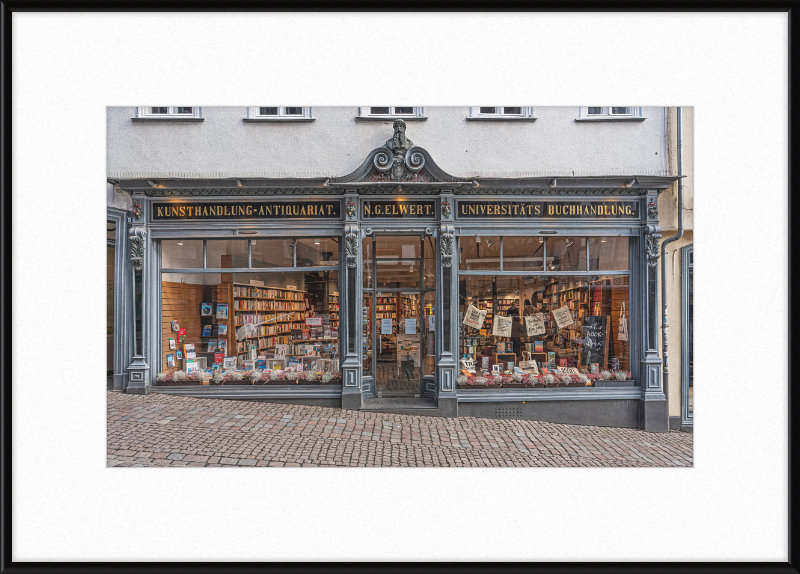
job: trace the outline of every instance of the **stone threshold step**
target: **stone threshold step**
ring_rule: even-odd
[[[365,399],[361,410],[387,410],[385,409],[396,410],[423,409],[439,409],[435,399],[420,398],[408,399],[379,398],[377,399]]]

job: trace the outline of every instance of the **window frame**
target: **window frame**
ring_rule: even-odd
[[[543,236],[512,232],[500,236],[500,258],[501,270],[481,270],[465,271],[461,269],[457,242],[463,237],[474,238],[478,230],[470,229],[466,232],[456,234],[453,266],[455,273],[454,283],[458,284],[463,277],[470,276],[498,277],[507,276],[535,276],[546,279],[551,277],[566,276],[594,277],[601,276],[627,276],[629,314],[628,319],[629,333],[636,333],[633,323],[634,315],[633,310],[639,301],[636,295],[637,267],[635,235],[630,235],[628,247],[628,264],[626,270],[589,270],[589,238],[615,237],[606,233],[582,233],[566,234],[562,237],[586,237],[586,249],[587,271],[550,271],[547,265],[547,238],[552,235],[544,236],[543,249],[544,271],[505,271],[503,263],[503,240],[507,237],[527,237],[532,240]],[[639,377],[635,368],[640,352],[637,346],[635,336],[629,335],[629,363],[628,368],[633,386],[625,389],[639,391],[640,387]],[[569,389],[578,392],[610,392],[622,390],[617,387],[592,386],[585,389]],[[473,390],[461,388],[457,393],[491,393],[487,390]],[[545,392],[549,389],[526,389],[518,391],[525,394]],[[462,346],[462,336],[460,328],[456,333],[457,348]],[[456,304],[454,308],[457,322],[460,305]],[[480,235],[492,235],[487,230]]]
[[[413,110],[411,114],[398,114],[394,112],[398,106],[387,106],[391,109],[389,114],[375,114],[371,113],[371,108],[376,106],[360,106],[358,109],[358,114],[355,119],[359,122],[376,121],[392,121],[396,119],[402,119],[406,121],[426,121],[428,118],[424,114],[424,108],[419,106],[411,106]]]
[[[159,238],[159,251],[162,250],[163,241],[203,241],[203,267],[187,268],[161,267],[160,273],[238,273],[297,272],[301,271],[306,272],[339,270],[342,257],[343,242],[340,236],[332,235],[321,235],[315,236],[283,237],[275,236],[223,238],[217,237],[205,238],[183,237],[167,237]],[[312,239],[316,237],[333,239],[339,241],[337,261],[333,265],[317,266],[297,266],[297,244],[300,239]],[[208,266],[207,241],[246,241],[248,249],[248,267],[226,268],[216,268]],[[254,267],[252,260],[252,241],[260,240],[292,240],[292,265],[281,267]]]
[[[643,121],[647,119],[643,114],[643,107],[626,106],[629,112],[625,114],[613,113],[614,106],[584,106],[578,108],[578,117],[574,120],[577,122],[598,122],[621,121]],[[601,109],[601,113],[590,113],[589,110],[596,107]]]
[[[265,106],[248,106],[246,115],[243,119],[244,122],[260,123],[279,122],[292,122],[307,123],[316,120],[312,116],[312,108],[307,106],[291,106],[294,107],[300,107],[302,111],[301,114],[287,114],[286,109],[290,106],[268,106],[275,107],[279,110],[276,115],[264,115],[260,114],[260,108]]]
[[[494,106],[495,113],[483,113],[480,111],[481,107],[490,107],[488,106],[473,106],[469,108],[469,114],[466,119],[470,121],[535,121],[539,118],[533,116],[533,107],[517,106],[521,110],[519,114],[503,114],[502,110],[506,107],[502,106]],[[497,110],[500,110],[499,114]]]
[[[135,109],[135,115],[131,120],[136,121],[203,121],[202,112],[202,107],[191,106],[191,113],[177,113],[177,109],[184,106],[160,106],[167,108],[167,114],[157,113],[152,113],[151,109],[158,106],[137,106]]]

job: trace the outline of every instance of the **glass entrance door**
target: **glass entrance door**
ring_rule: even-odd
[[[374,377],[376,397],[420,397],[423,392],[423,377],[435,375],[434,319],[435,268],[434,239],[422,232],[418,235],[378,235],[364,239],[364,270],[363,274],[364,308],[364,375]]]

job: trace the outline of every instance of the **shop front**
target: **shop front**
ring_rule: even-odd
[[[656,336],[657,198],[676,178],[651,176],[545,177],[508,180],[451,176],[437,166],[427,151],[406,139],[403,121],[397,121],[392,139],[370,153],[356,171],[344,177],[282,180],[128,180],[115,182],[141,206],[141,216],[131,224],[132,275],[143,305],[140,339],[130,370],[129,392],[159,392],[200,396],[335,405],[350,409],[394,408],[443,416],[490,416],[666,430],[667,416]]]

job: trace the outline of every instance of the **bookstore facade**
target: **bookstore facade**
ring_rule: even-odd
[[[657,348],[657,197],[677,178],[664,176],[546,177],[519,179],[455,178],[439,168],[426,150],[406,140],[403,122],[396,122],[394,135],[383,147],[371,151],[359,169],[344,177],[282,180],[127,180],[114,182],[133,197],[135,217],[130,224],[131,276],[139,321],[131,321],[137,345],[129,370],[128,391],[333,405],[349,409],[380,408],[383,400],[436,415],[527,418],[555,422],[667,430],[667,404],[661,388],[661,363]]]

